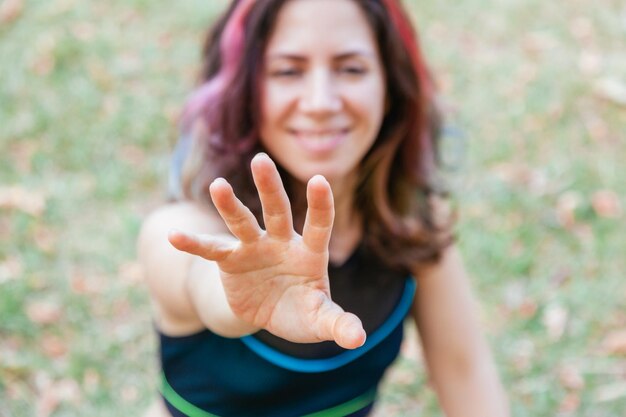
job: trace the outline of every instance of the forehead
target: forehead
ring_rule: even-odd
[[[270,54],[277,53],[332,52],[339,52],[350,49],[362,50],[373,53],[377,52],[375,36],[363,10],[357,5],[356,0],[289,0],[280,10],[267,46],[266,52]]]

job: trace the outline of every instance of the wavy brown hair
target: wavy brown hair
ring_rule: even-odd
[[[364,244],[391,267],[407,270],[420,263],[437,260],[443,249],[452,242],[452,215],[442,213],[440,202],[446,195],[436,174],[439,165],[438,148],[441,122],[435,103],[433,83],[423,59],[411,24],[398,0],[353,0],[361,7],[375,35],[386,77],[389,107],[375,142],[359,165],[360,175],[355,197],[355,209],[363,216]],[[250,174],[250,161],[255,154],[263,149],[259,140],[260,108],[260,77],[265,49],[281,7],[289,0],[235,0],[216,22],[206,38],[198,88],[188,102],[182,120],[182,139],[186,144],[186,157],[179,163],[175,186],[180,190],[179,197],[211,204],[207,186],[217,177],[223,177],[231,183],[238,196],[251,210],[262,225],[261,206]],[[304,186],[279,166],[282,178],[293,207],[296,229],[301,227],[306,209]]]

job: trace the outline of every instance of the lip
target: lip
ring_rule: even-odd
[[[332,152],[340,146],[346,139],[351,129],[349,128],[343,128],[339,129],[317,129],[313,130],[305,129],[289,129],[289,132],[293,135],[300,146],[307,152],[315,154],[324,154]]]

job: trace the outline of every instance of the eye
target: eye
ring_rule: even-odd
[[[282,68],[278,69],[272,70],[269,73],[271,77],[282,78],[294,78],[300,75],[301,75],[302,71],[300,69],[296,68]]]
[[[339,72],[343,74],[350,75],[361,75],[365,74],[368,70],[364,67],[359,65],[344,65],[339,68]]]

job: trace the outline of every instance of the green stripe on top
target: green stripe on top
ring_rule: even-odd
[[[372,403],[376,396],[377,390],[374,388],[359,396],[349,401],[334,407],[303,416],[304,417],[344,417],[358,411]]]
[[[305,415],[304,417],[343,417],[360,410],[373,402],[376,396],[376,387],[359,396],[342,404],[320,411]],[[168,382],[164,374],[165,373],[161,373],[161,393],[166,400],[174,407],[189,417],[220,417],[199,408],[186,400],[175,391]]]
[[[170,385],[167,380],[164,373],[161,373],[161,393],[163,396],[170,404],[181,412],[189,417],[220,417],[203,410],[181,397]]]

